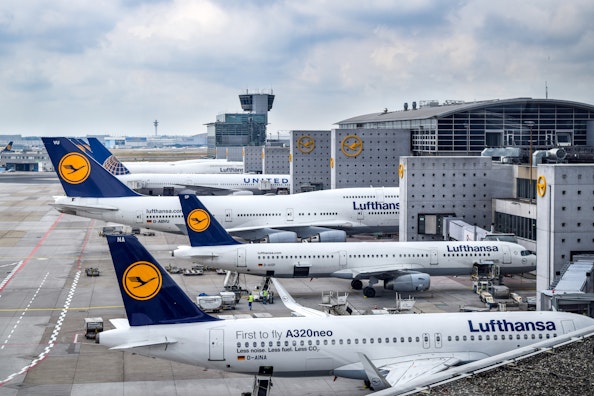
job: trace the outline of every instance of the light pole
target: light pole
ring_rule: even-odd
[[[534,190],[533,187],[533,181],[532,170],[533,166],[532,153],[532,130],[534,125],[534,121],[525,121],[524,123],[529,126],[529,155],[530,177],[530,192],[529,190],[530,198],[530,204],[532,204],[532,198]]]

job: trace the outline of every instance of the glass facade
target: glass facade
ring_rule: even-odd
[[[502,147],[516,147],[529,148],[531,142],[533,150],[569,145],[581,146],[586,145],[587,125],[589,120],[594,120],[594,106],[574,102],[545,99],[510,99],[451,106],[438,106],[426,109],[388,113],[382,116],[386,120],[379,120],[377,115],[370,115],[368,121],[361,117],[338,124],[345,129],[403,129],[411,131],[412,150],[416,155],[451,155],[468,154],[479,155],[485,148]],[[419,118],[422,110],[427,118]]]
[[[228,147],[259,146],[265,145],[266,139],[267,114],[239,113],[241,114],[223,114],[218,116],[216,122],[207,125],[207,143],[209,156],[215,156],[217,146]]]
[[[594,117],[593,112],[573,106],[555,103],[544,103],[529,101],[525,101],[504,105],[498,105],[478,107],[468,111],[457,112],[438,119],[438,151],[460,152],[462,151],[479,152],[488,147],[521,147],[528,148],[532,142],[533,150],[550,148],[561,145],[586,145],[587,121]],[[421,150],[420,147],[413,150]]]

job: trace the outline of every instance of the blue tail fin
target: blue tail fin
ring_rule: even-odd
[[[130,171],[108,150],[97,138],[89,137],[88,140],[95,159],[106,169],[111,173],[115,175],[119,175],[130,174]]]
[[[134,235],[107,235],[107,239],[126,312],[130,326],[136,326],[181,323],[190,323],[220,320],[205,313],[187,296],[170,276],[138,240]]]
[[[5,151],[7,152],[12,150],[13,141],[11,141],[4,147],[6,148],[3,148],[1,152],[5,152]]]
[[[195,194],[180,194],[179,197],[191,246],[195,247],[202,246],[215,246],[239,244],[220,224],[213,215],[209,212]]]
[[[72,142],[68,138],[60,137],[53,138],[41,137],[55,170],[67,196],[72,197],[115,197],[138,196],[140,195],[129,188],[106,170],[98,163],[83,152]]]

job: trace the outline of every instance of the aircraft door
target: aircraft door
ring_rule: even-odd
[[[143,218],[143,211],[141,210],[137,210],[136,213],[136,222],[137,224],[141,224],[144,223]]]
[[[503,264],[510,264],[511,262],[511,256],[510,251],[508,246],[503,246],[502,250],[503,252]]]
[[[442,337],[441,333],[435,333],[434,336],[434,342],[435,348],[441,348],[442,346]]]
[[[232,222],[232,209],[225,209],[225,222]]]
[[[382,189],[377,189],[375,190],[376,194],[376,201],[379,202],[384,202],[384,190]]]
[[[238,248],[237,251],[237,267],[246,267],[246,255],[245,248]]]
[[[209,336],[209,361],[221,361],[225,360],[224,355],[224,329],[210,329]]]
[[[433,265],[437,265],[438,263],[438,253],[436,249],[431,249],[430,252],[430,264]]]
[[[341,269],[345,269],[343,268],[347,267],[347,258],[346,251],[339,251],[339,268]]]
[[[562,324],[563,330],[565,334],[575,331],[575,326],[573,320],[561,320]]]
[[[422,334],[423,348],[425,349],[429,349],[430,345],[430,336],[428,333],[424,333]]]
[[[289,221],[293,221],[294,219],[294,210],[291,208],[287,208],[286,211],[286,220]]]

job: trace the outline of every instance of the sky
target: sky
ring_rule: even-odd
[[[21,0],[0,2],[0,133],[42,136],[82,136],[90,134],[145,136],[155,135],[154,120],[159,120],[158,135],[193,135],[207,132],[205,124],[214,122],[219,113],[242,113],[238,97],[241,92],[273,92],[276,98],[269,116],[268,133],[272,136],[294,130],[328,130],[337,127],[336,123],[352,117],[387,110],[402,110],[405,102],[424,101],[507,99],[519,97],[546,98],[561,99],[594,104],[594,3],[590,0],[500,0],[496,1],[414,0],[355,1],[307,0],[293,1],[251,0],[76,0]]]

